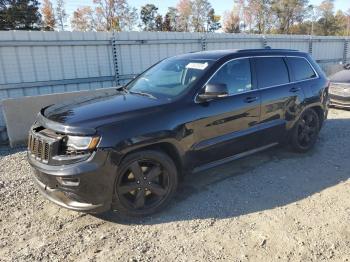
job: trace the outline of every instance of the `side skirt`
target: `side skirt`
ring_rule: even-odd
[[[192,173],[196,173],[205,170],[224,164],[232,161],[235,160],[248,156],[267,149],[272,147],[278,145],[277,141],[276,143],[272,143],[262,147],[257,148],[244,152],[231,156],[212,162],[197,167],[193,169]]]

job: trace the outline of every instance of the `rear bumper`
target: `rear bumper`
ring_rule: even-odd
[[[33,168],[33,179],[39,190],[46,198],[58,205],[69,209],[83,212],[98,213],[106,211],[110,209],[112,200],[115,175],[116,173],[116,167],[112,162],[110,158],[110,153],[106,151],[98,150],[87,160],[73,164],[64,166],[50,166],[37,161],[28,154],[28,159]]]

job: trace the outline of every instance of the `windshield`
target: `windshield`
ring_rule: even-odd
[[[127,85],[126,88],[130,91],[148,93],[155,95],[155,96],[160,95],[170,98],[175,97],[190,89],[195,83],[208,69],[213,62],[212,60],[200,60],[180,59],[176,57],[164,60],[152,67]]]

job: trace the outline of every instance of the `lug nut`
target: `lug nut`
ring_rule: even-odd
[[[137,181],[137,184],[140,184],[140,181]]]

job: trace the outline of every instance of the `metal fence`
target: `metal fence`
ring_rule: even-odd
[[[0,100],[9,98],[94,89],[113,86],[127,81],[154,63],[166,57],[188,52],[221,49],[262,48],[268,46],[275,48],[285,48],[296,49],[310,53],[322,65],[350,61],[349,43],[350,38],[338,37],[317,37],[284,35],[215,34],[160,32],[122,32],[118,33],[96,32],[11,32],[0,32]],[[0,133],[6,130],[2,115],[0,101]]]

